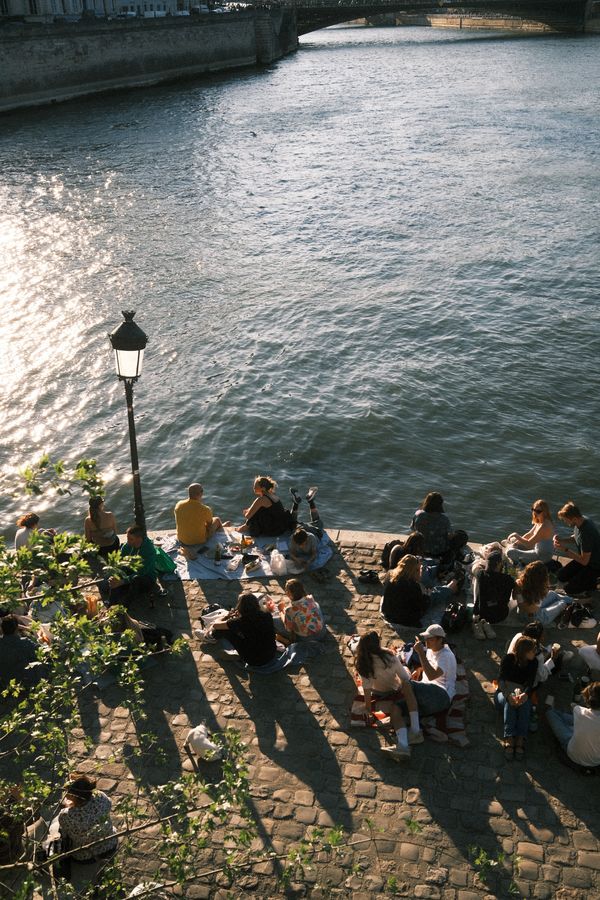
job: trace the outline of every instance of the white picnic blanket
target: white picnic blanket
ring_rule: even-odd
[[[264,548],[275,546],[285,557],[289,551],[289,534],[278,538],[270,537],[260,537],[255,539],[254,544],[245,551],[259,557],[260,566],[249,574],[245,573],[242,561],[232,570],[232,558],[223,558],[218,562],[214,560],[216,544],[220,544],[226,556],[229,552],[227,547],[231,543],[239,543],[241,535],[233,529],[229,528],[218,533],[207,542],[206,549],[193,561],[187,560],[178,550],[179,545],[174,532],[155,539],[155,543],[159,544],[177,564],[177,572],[172,576],[167,576],[164,580],[180,578],[182,580],[209,580],[213,579],[240,580],[273,577],[269,562],[271,553]],[[333,544],[325,532],[319,543],[316,558],[308,570],[320,569],[333,555]],[[231,552],[231,557],[237,555]]]

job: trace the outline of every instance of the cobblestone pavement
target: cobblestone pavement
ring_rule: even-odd
[[[481,897],[600,898],[600,779],[581,775],[560,763],[546,723],[529,738],[525,762],[504,761],[500,727],[491,699],[499,659],[515,627],[497,626],[497,640],[477,642],[467,628],[454,640],[468,670],[471,693],[467,729],[470,745],[464,749],[428,741],[414,748],[410,762],[399,765],[380,752],[382,737],[374,730],[349,728],[349,705],[355,690],[351,659],[346,648],[346,636],[375,626],[391,644],[399,640],[379,619],[379,590],[356,581],[360,567],[378,567],[379,552],[388,535],[329,531],[340,548],[327,567],[331,577],[322,585],[309,576],[305,579],[325,610],[332,635],[325,654],[309,661],[304,669],[269,676],[245,675],[238,666],[218,663],[192,640],[192,658],[166,659],[147,672],[147,714],[169,756],[167,766],[146,767],[141,774],[113,757],[113,751],[133,740],[133,726],[114,689],[108,689],[86,720],[86,730],[96,745],[81,767],[99,770],[101,787],[114,795],[132,790],[132,775],[157,784],[192,767],[182,747],[188,727],[204,719],[213,731],[229,725],[239,729],[247,746],[259,844],[281,853],[302,839],[312,826],[342,825],[350,842],[372,834],[377,841],[357,845],[338,856],[319,859],[296,890],[314,897],[339,896],[363,900],[379,893],[420,898],[471,900]],[[170,604],[146,614],[177,632],[190,634],[202,609],[209,601],[232,607],[239,591],[238,582],[210,581],[172,584]],[[276,864],[265,861],[237,880],[233,893],[215,883],[197,882],[189,887],[188,897],[282,896]],[[573,684],[553,678],[550,683],[557,707],[569,708]],[[565,648],[595,637],[596,632],[555,631],[555,636]],[[282,580],[254,584],[282,594]],[[145,836],[143,848],[152,859],[152,835]],[[577,656],[570,667],[575,674],[580,664]],[[473,857],[472,846],[479,848],[479,863]]]

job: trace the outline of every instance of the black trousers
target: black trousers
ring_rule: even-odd
[[[566,593],[571,596],[582,592],[595,590],[597,581],[600,577],[600,570],[588,566],[584,566],[576,561],[572,560],[557,572],[557,577],[559,581],[563,583]]]

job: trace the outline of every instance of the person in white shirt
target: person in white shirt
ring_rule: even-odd
[[[600,673],[600,633],[599,631],[595,645],[585,645],[579,648],[579,654],[583,659],[590,670],[597,673]]]
[[[415,640],[414,649],[418,655],[423,671],[421,681],[413,681],[413,689],[421,717],[432,716],[448,709],[455,693],[457,668],[456,657],[446,644],[446,634],[441,625],[432,624]]]
[[[357,671],[362,681],[367,722],[371,721],[371,700],[376,700],[377,707],[388,713],[396,734],[397,746],[383,746],[382,750],[398,761],[410,758],[409,744],[423,743],[423,735],[420,729],[418,712],[409,671],[392,652],[381,647],[379,635],[374,630],[361,637],[356,648],[355,662]],[[404,704],[408,710],[410,723],[408,729],[402,711]]]
[[[552,709],[548,709],[546,713],[547,722],[562,748],[573,762],[584,767],[600,767],[600,682],[595,681],[582,691],[583,698],[589,708],[577,704],[570,713]]]

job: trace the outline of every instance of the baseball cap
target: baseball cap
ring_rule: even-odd
[[[446,634],[444,630],[441,625],[437,624],[431,624],[424,632],[420,633],[420,637],[425,639],[429,638],[438,637],[445,638]]]

